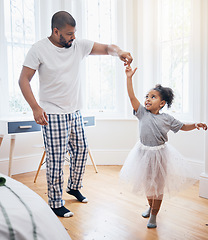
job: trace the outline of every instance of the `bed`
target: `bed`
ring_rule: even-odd
[[[0,173],[0,240],[65,240],[69,240],[71,239],[64,227],[56,216],[44,200],[40,196],[23,184],[11,178]]]

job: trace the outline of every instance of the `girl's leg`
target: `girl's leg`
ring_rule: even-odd
[[[159,160],[158,158],[158,165],[160,162],[161,169],[163,170],[160,170],[157,174],[157,178],[156,176],[155,181],[157,185],[157,193],[163,193],[157,197],[155,196],[153,199],[152,204],[152,208],[150,213],[150,217],[147,226],[149,228],[157,228],[156,217],[158,213],[162,202],[164,189],[165,185],[165,178],[167,170],[167,160],[166,158],[162,158]]]
[[[155,228],[157,227],[156,218],[157,215],[159,211],[162,201],[163,195],[161,195],[157,198],[153,198],[151,211],[150,214],[150,218],[147,225],[148,228]]]
[[[152,208],[152,204],[153,200],[152,197],[148,197],[147,195],[147,199],[149,204],[149,208],[143,213],[142,212],[142,217],[147,218],[151,217],[150,216],[150,213]]]

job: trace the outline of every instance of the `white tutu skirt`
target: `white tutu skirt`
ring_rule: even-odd
[[[130,185],[134,193],[140,193],[150,197],[159,198],[165,193],[171,194],[172,193],[177,192],[195,183],[197,180],[193,178],[197,176],[194,176],[190,169],[186,159],[182,157],[182,155],[170,145],[166,143],[162,145],[153,147],[145,146],[138,142],[130,152],[121,170],[120,174],[120,178]]]

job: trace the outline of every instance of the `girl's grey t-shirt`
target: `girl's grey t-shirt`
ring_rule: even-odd
[[[168,141],[168,137],[167,134],[169,130],[171,130],[175,133],[179,131],[183,125],[183,123],[176,119],[172,116],[168,114],[164,113],[158,114],[153,114],[140,104],[140,105],[137,111],[138,112],[134,111],[134,114],[139,120],[140,140],[143,145],[148,146],[158,146],[163,144]]]

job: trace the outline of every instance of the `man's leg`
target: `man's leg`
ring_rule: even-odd
[[[85,169],[85,167],[87,159],[88,150],[88,146],[84,130],[84,126],[82,117],[80,113],[81,112],[77,112],[72,115],[71,124],[71,130],[69,140],[69,148],[71,164],[70,165],[70,175],[68,180],[67,193],[68,193],[76,197],[80,202],[85,202],[85,204],[88,200],[79,192],[79,190],[82,186],[82,181]]]
[[[63,208],[64,202],[62,199],[63,187],[64,178],[63,177],[63,167],[65,159],[68,140],[68,136],[66,119],[66,115],[62,115],[48,114],[49,121],[47,126],[43,126],[43,133],[46,155],[46,172],[48,188],[48,203],[57,216],[68,217],[74,215],[69,210],[64,207]]]

